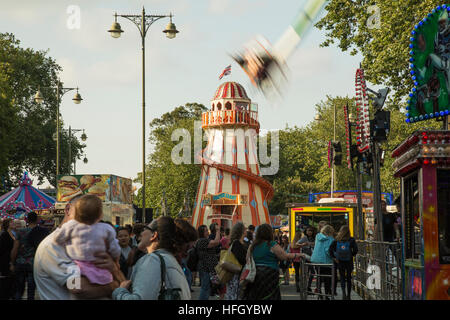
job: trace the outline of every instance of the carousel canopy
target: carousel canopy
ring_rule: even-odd
[[[9,216],[7,212],[13,211],[24,214],[36,210],[40,210],[52,208],[56,200],[42,192],[32,186],[32,182],[27,172],[25,172],[20,182],[19,187],[0,197],[0,214],[2,217]]]

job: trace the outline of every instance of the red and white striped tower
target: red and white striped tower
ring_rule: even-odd
[[[252,104],[243,87],[235,82],[225,82],[217,89],[211,102],[211,110],[202,114],[202,126],[208,138],[207,146],[198,157],[201,161],[202,169],[194,206],[194,211],[191,222],[196,227],[216,222],[229,227],[237,221],[241,221],[247,226],[251,224],[256,226],[265,223],[270,223],[268,204],[273,195],[273,186],[261,176],[257,155],[257,148],[256,139],[259,132],[258,112],[256,104]]]

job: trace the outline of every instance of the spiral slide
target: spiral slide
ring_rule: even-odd
[[[272,185],[267,180],[260,176],[239,168],[224,164],[216,162],[210,159],[205,158],[198,154],[197,155],[197,159],[202,162],[202,163],[215,168],[232,174],[243,178],[250,182],[251,182],[257,185],[263,190],[266,195],[266,199],[269,200],[273,198],[274,193],[274,189]],[[204,150],[202,150],[201,153],[202,155]]]

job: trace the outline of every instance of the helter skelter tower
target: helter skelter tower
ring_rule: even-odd
[[[208,138],[207,146],[197,157],[201,162],[202,168],[191,222],[196,227],[216,222],[229,227],[237,221],[241,221],[247,226],[251,224],[256,226],[265,223],[270,223],[268,202],[273,196],[273,186],[261,176],[257,155],[257,147],[256,140],[259,132],[258,111],[257,105],[252,103],[248,97],[244,88],[236,82],[225,82],[217,89],[211,102],[211,110],[202,114],[202,126]]]

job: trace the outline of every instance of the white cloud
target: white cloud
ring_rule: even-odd
[[[63,70],[60,74],[60,78],[63,83],[67,86],[71,86],[74,85],[75,81],[77,81],[77,71],[76,62],[72,59],[66,57],[56,58],[56,63],[61,66]]]
[[[216,14],[221,14],[226,13],[228,12],[230,7],[231,7],[232,0],[210,0],[209,2],[208,11],[209,13]]]
[[[325,74],[335,67],[332,60],[332,51],[326,48],[306,47],[302,47],[298,48],[288,61],[288,66],[291,72],[290,72],[293,77],[303,77],[301,78],[317,76],[319,74]]]
[[[208,12],[212,14],[224,14],[238,16],[246,15],[252,12],[264,7],[268,4],[266,0],[209,0]]]
[[[128,85],[136,83],[140,79],[139,77],[141,73],[141,65],[138,52],[133,53],[119,53],[111,59],[98,61],[88,66],[86,71],[90,76],[92,83],[101,83],[106,86],[111,85]]]

